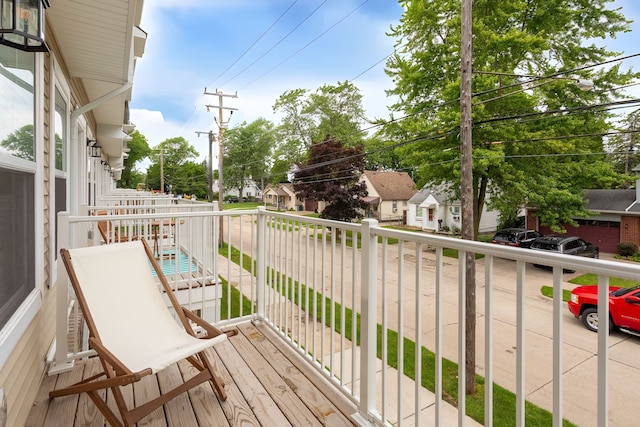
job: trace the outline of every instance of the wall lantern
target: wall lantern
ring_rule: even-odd
[[[44,10],[50,6],[49,0],[0,0],[0,44],[7,45],[24,51],[35,52],[48,52],[49,50],[44,39]]]
[[[93,140],[87,139],[87,145],[89,148],[90,157],[99,158],[102,156],[102,148],[100,144],[98,144],[96,140]]]

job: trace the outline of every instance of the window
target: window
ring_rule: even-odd
[[[429,208],[428,211],[428,221],[433,222],[434,220],[434,210],[433,208]]]
[[[35,242],[34,238],[35,230],[33,187],[34,189],[34,174],[0,168],[0,233],[3,237],[0,241],[0,271],[2,271],[2,280],[0,280],[0,328],[4,326],[9,319],[31,291],[35,288]]]
[[[0,45],[0,92],[2,96],[0,100],[0,154],[7,154],[30,161],[35,161],[34,114],[34,54],[25,52],[2,45]]]
[[[67,168],[66,152],[68,144],[67,139],[67,104],[60,90],[56,87],[55,94],[55,106],[54,127],[55,149],[55,210],[54,232],[55,240],[54,255],[58,253],[57,243],[58,241],[57,231],[58,219],[57,214],[62,211],[66,210],[67,195],[66,188],[66,176],[65,172]]]
[[[4,327],[22,303],[35,288],[35,162],[36,157],[34,127],[35,98],[34,93],[34,73],[35,67],[34,54],[0,45],[0,135],[0,223],[0,273],[2,277],[0,281],[0,328]]]

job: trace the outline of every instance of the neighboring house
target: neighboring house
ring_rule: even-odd
[[[600,251],[608,253],[618,253],[617,244],[623,242],[633,243],[640,246],[640,179],[637,179],[635,189],[602,189],[586,190],[584,196],[586,203],[585,208],[597,214],[587,218],[573,218],[578,224],[578,228],[564,224],[567,236],[577,236],[598,246]],[[534,209],[528,209],[526,219],[526,226],[537,230],[544,234],[554,234],[550,227],[540,225]]]
[[[409,201],[416,192],[415,184],[409,175],[405,172],[365,171],[361,179],[366,183],[368,194],[366,198],[368,205],[365,213],[365,217],[378,219],[380,221],[394,221],[403,220],[409,208]]]
[[[302,198],[296,196],[293,188],[293,184],[289,183],[280,183],[282,184],[273,185],[269,184],[264,192],[263,201],[266,205],[280,210],[291,211],[300,211],[304,210],[305,203]]]
[[[262,199],[262,192],[259,186],[253,179],[250,178],[245,180],[245,185],[243,189],[243,193],[242,197],[246,200],[247,198]],[[240,197],[239,190],[236,188],[229,188],[225,185],[225,190],[223,196],[231,196]],[[219,181],[214,179],[212,186],[212,191],[215,193],[219,192]]]
[[[425,186],[409,200],[409,210],[407,216],[407,225],[418,227],[423,230],[436,231],[461,229],[461,205],[460,200],[454,198],[450,194],[443,190],[431,189]],[[485,204],[485,209],[482,214],[478,232],[490,232],[496,230],[499,216],[497,211],[488,211]]]
[[[104,194],[114,189],[127,153],[128,134],[134,127],[129,121],[129,109],[136,59],[143,54],[147,34],[140,29],[143,0],[121,0],[114,2],[99,0],[54,0],[44,14],[44,44],[40,31],[34,31],[39,24],[39,8],[49,5],[49,1],[13,2],[22,8],[19,15],[26,23],[11,24],[11,2],[3,2],[2,28],[10,30],[0,32],[0,243],[0,272],[0,383],[9,408],[6,426],[21,426],[25,424],[47,366],[47,358],[55,345],[55,303],[58,249],[56,245],[57,212],[65,211],[78,216],[81,205],[94,204]],[[28,43],[19,28],[28,28],[33,37]]]

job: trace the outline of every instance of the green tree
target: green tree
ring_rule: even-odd
[[[238,189],[241,199],[248,180],[252,179],[259,185],[263,185],[265,178],[268,178],[269,164],[271,160],[271,155],[275,142],[274,124],[263,118],[259,118],[248,124],[244,121],[240,126],[230,129],[225,133],[224,144],[223,175],[223,184],[226,189],[233,188]]]
[[[294,188],[295,192],[307,199],[327,202],[326,206],[319,216],[323,218],[342,221],[351,221],[362,217],[367,205],[364,199],[368,194],[365,183],[359,180],[364,171],[365,163],[362,144],[346,148],[338,138],[327,135],[322,142],[312,145],[309,150],[309,157],[307,162],[299,165],[295,173]]]
[[[128,149],[129,147],[128,157],[124,159],[122,172],[120,180],[118,182],[119,187],[132,189],[137,188],[138,183],[144,182],[144,175],[136,171],[136,163],[142,160],[148,156],[151,150],[148,144],[147,138],[137,130],[134,130],[130,135],[132,139],[127,143]]]
[[[8,150],[9,153],[17,157],[27,160],[33,161],[35,160],[34,151],[35,144],[34,135],[34,130],[33,125],[29,124],[24,126],[7,136],[0,144],[3,147]]]
[[[608,187],[623,180],[613,170],[604,153],[602,133],[610,129],[609,114],[604,108],[584,108],[589,105],[603,104],[624,95],[614,88],[629,81],[637,75],[616,65],[608,68],[584,67],[614,58],[618,54],[585,42],[628,30],[628,23],[620,12],[606,9],[607,0],[586,0],[580,3],[545,0],[533,2],[486,0],[474,3],[473,18],[474,45],[473,62],[473,133],[474,219],[477,232],[485,200],[506,216],[524,205],[537,208],[542,222],[560,232],[564,223],[573,223],[572,217],[587,215],[582,198],[584,188]],[[416,167],[416,182],[420,185],[445,185],[457,196],[460,190],[459,116],[460,38],[460,3],[437,0],[428,3],[401,1],[405,9],[401,23],[390,32],[398,41],[396,53],[387,62],[387,73],[396,81],[396,87],[389,91],[401,100],[391,107],[407,116],[386,128],[387,135],[397,142],[411,141],[398,150],[406,167]],[[593,79],[599,91],[582,92],[568,77]]]
[[[175,169],[171,178],[172,191],[177,194],[191,195],[193,194],[197,196],[197,198],[206,199],[208,195],[208,182],[206,160],[200,163],[196,163],[191,161],[187,161],[178,168]]]
[[[610,139],[608,143],[609,150],[611,151],[614,164],[617,171],[624,174],[631,174],[633,168],[640,164],[640,139],[637,134],[640,129],[640,110],[636,110],[627,115],[618,127],[621,132]]]
[[[584,208],[583,189],[609,186],[620,181],[604,153],[602,134],[610,128],[607,109],[586,107],[605,103],[624,95],[615,88],[636,77],[635,73],[622,71],[620,65],[609,67],[586,67],[615,57],[617,53],[589,44],[588,40],[607,37],[628,29],[628,23],[618,10],[607,9],[608,0],[555,1],[480,0],[473,2],[473,46],[472,115],[474,236],[477,232],[485,201],[508,217],[524,205],[536,208],[541,222],[557,230],[565,223],[573,224],[573,217],[589,215]],[[400,0],[405,11],[398,26],[392,28],[389,34],[397,40],[396,51],[387,61],[387,72],[396,85],[389,92],[399,98],[391,109],[405,115],[385,128],[386,135],[402,148],[397,149],[405,165],[416,169],[415,180],[420,185],[443,186],[460,197],[460,131],[461,3],[444,0],[425,2]],[[475,392],[475,273],[467,280],[467,294],[474,297],[467,307],[467,332],[466,389],[469,394]],[[567,79],[576,77],[592,79],[600,90],[585,93]]]
[[[319,141],[328,133],[348,147],[356,146],[364,142],[365,134],[361,129],[363,124],[368,122],[365,117],[362,105],[362,96],[358,88],[349,81],[339,82],[335,85],[323,85],[314,92],[310,92],[305,89],[297,89],[286,92],[279,97],[273,107],[274,111],[284,115],[278,129],[278,138],[280,142],[274,153],[274,157],[278,163],[279,168],[273,175],[281,177],[283,164],[288,164],[290,172],[293,165],[304,162],[313,141]]]
[[[198,157],[198,152],[182,137],[173,137],[165,140],[151,149],[149,157],[152,163],[147,170],[147,184],[150,189],[159,189],[166,192],[171,187],[173,192],[173,185],[172,178],[181,176],[176,172],[187,162]],[[160,189],[161,177],[164,177],[165,189]]]

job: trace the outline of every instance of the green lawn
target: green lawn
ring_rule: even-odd
[[[570,283],[580,285],[597,285],[597,274],[588,273],[574,278],[568,281]],[[621,278],[611,277],[609,279],[609,285],[619,287],[631,287],[640,284],[640,282]],[[553,286],[541,286],[541,291],[542,295],[552,298],[553,296]],[[563,301],[567,302],[570,299],[571,291],[563,288]]]

